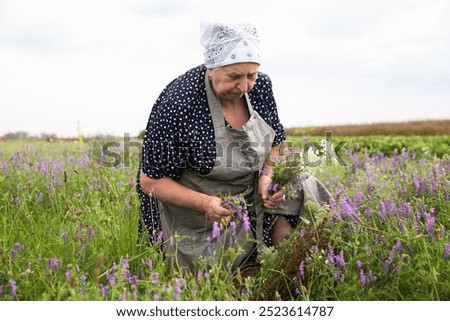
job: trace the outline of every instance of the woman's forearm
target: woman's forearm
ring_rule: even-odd
[[[141,188],[144,193],[153,197],[167,204],[190,209],[200,212],[205,212],[210,196],[193,190],[182,185],[169,177],[165,177],[158,179],[154,179],[147,177],[141,170],[140,179]]]

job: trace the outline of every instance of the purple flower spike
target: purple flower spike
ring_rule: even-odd
[[[107,299],[109,290],[109,287],[106,285],[100,285],[101,293],[103,299]]]
[[[46,268],[46,273],[48,274],[52,274],[50,273],[54,272],[58,271],[59,263],[57,258],[52,258],[48,260]]]
[[[361,286],[365,286],[367,283],[367,278],[363,270],[361,269],[359,272],[359,278],[360,284]]]
[[[65,276],[66,280],[70,282],[72,278],[72,276],[71,269],[67,269],[65,273]]]
[[[8,283],[10,288],[10,295],[11,301],[14,301],[16,298],[16,283],[15,281],[11,279]]]
[[[214,222],[213,224],[212,231],[212,238],[215,239],[219,240],[221,235],[221,231],[220,226],[218,222]]]
[[[177,287],[176,288],[173,295],[173,299],[175,300],[179,300],[181,297],[181,295],[182,291],[180,287],[179,286]]]
[[[251,226],[250,221],[248,215],[244,215],[243,220],[243,228],[245,232],[248,232],[249,231]]]
[[[432,209],[429,214],[427,213],[424,214],[426,226],[426,231],[430,239],[431,240],[432,240],[434,232],[435,220],[434,209]]]
[[[305,273],[305,267],[304,260],[302,260],[298,267],[301,279],[304,279]]]
[[[335,261],[334,249],[333,248],[331,244],[328,244],[328,253],[327,260],[329,265],[334,265]]]
[[[160,231],[157,237],[156,242],[158,244],[162,243],[163,241],[163,231]]]
[[[236,233],[236,223],[235,221],[231,221],[229,226],[231,231],[232,235],[235,235]]]
[[[153,285],[157,286],[159,282],[159,273],[157,272],[152,272],[150,275],[150,280]]]
[[[339,253],[339,255],[335,256],[336,262],[337,263],[338,267],[342,268],[345,267],[344,253],[342,249]]]
[[[448,260],[448,259],[450,255],[450,243],[446,243],[445,245],[444,243],[444,259]]]

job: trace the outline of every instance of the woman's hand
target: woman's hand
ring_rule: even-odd
[[[231,211],[221,206],[221,200],[219,197],[213,196],[208,196],[202,201],[202,205],[204,209],[205,215],[210,221],[220,221],[223,219],[228,217],[233,214]]]
[[[271,185],[272,181],[269,175],[262,175],[259,179],[258,186],[258,190],[261,196],[264,203],[264,207],[268,209],[277,209],[285,200],[285,190],[283,189],[279,190],[279,191],[272,195],[269,194],[269,186]]]

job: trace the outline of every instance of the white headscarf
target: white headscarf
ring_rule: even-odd
[[[204,54],[205,64],[207,68],[215,68],[236,63],[251,62],[261,64],[258,34],[255,27],[248,23],[243,23],[226,25],[219,22],[211,22],[201,21],[201,35],[200,42],[205,49]]]

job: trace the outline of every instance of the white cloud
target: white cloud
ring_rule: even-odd
[[[0,3],[0,103],[2,114],[0,121],[0,135],[9,131],[26,130],[31,133],[54,132],[62,136],[76,136],[78,120],[85,134],[107,133],[119,135],[128,132],[134,135],[144,128],[152,105],[158,94],[169,81],[189,68],[202,63],[202,49],[199,42],[199,23],[201,19],[216,20],[227,22],[250,21],[258,28],[261,40],[263,63],[261,70],[267,72],[273,79],[281,116],[287,127],[318,124],[448,117],[450,56],[450,4],[446,1],[286,1],[249,1],[115,0],[109,1],[5,0]]]

